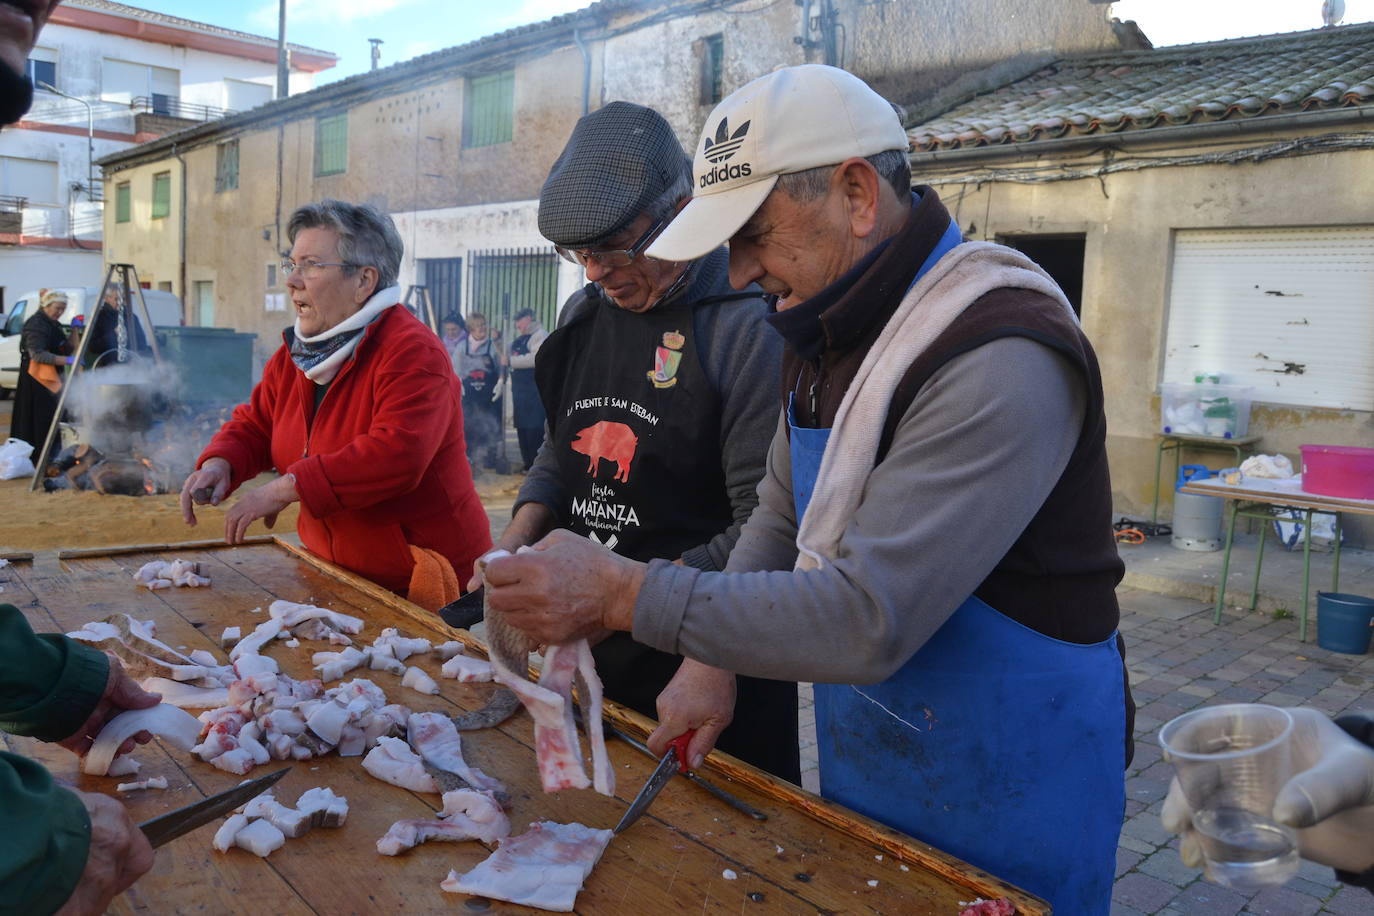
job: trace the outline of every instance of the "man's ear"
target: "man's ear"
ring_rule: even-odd
[[[855,157],[847,160],[835,168],[831,184],[840,192],[845,208],[845,215],[854,238],[867,238],[878,227],[880,198],[884,182],[870,162],[862,158]]]

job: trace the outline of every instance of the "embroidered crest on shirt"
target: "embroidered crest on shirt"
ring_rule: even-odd
[[[646,374],[655,388],[669,388],[676,384],[677,380],[675,374],[679,366],[682,355],[681,350],[685,343],[685,336],[676,330],[663,334],[662,345],[655,349],[655,368]]]

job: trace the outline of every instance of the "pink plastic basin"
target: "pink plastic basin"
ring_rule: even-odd
[[[1374,499],[1374,449],[1350,446],[1300,445],[1303,469],[1302,489],[1311,493],[1358,499]]]

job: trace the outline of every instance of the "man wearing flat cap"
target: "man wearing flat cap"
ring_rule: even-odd
[[[664,117],[641,106],[617,100],[580,119],[540,193],[538,228],[565,257],[583,267],[588,284],[563,305],[559,326],[538,349],[534,377],[548,418],[547,437],[518,496],[512,522],[496,545],[513,551],[560,526],[636,561],[660,560],[699,570],[723,570],[742,526],[757,504],[756,492],[775,422],[781,341],[765,322],[766,306],[757,287],[730,289],[725,248],[711,245],[689,258],[666,260],[647,257],[644,251],[691,194],[691,163]],[[687,759],[695,762],[714,746],[793,782],[799,782],[796,683],[740,676],[637,643],[627,634],[615,632],[593,648],[607,696],[661,721],[649,744],[661,754],[669,740],[695,728]]]
[[[1018,252],[990,243],[966,241],[931,187],[911,187],[905,131],[890,105],[851,73],[809,64],[773,72],[735,91],[709,117],[694,161],[695,197],[648,251],[666,259],[691,258],[728,238],[731,280],[779,296],[770,324],[785,337],[782,408],[758,502],[723,573],[633,561],[556,532],[535,553],[494,561],[487,570],[488,600],[514,626],[545,643],[604,628],[627,631],[648,645],[742,674],[814,681],[821,793],[1049,900],[1057,913],[1108,914],[1131,731],[1114,587],[1124,571],[1113,542],[1101,378],[1093,351],[1065,297],[1048,275]]]

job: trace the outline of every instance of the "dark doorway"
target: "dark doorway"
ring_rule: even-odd
[[[423,269],[423,283],[427,288],[436,313],[441,322],[451,316],[460,316],[462,300],[462,258],[447,258],[445,259],[419,259]]]
[[[1076,314],[1081,316],[1081,301],[1086,238],[1083,234],[1027,235],[1016,234],[997,237],[999,243],[1020,251],[1038,264],[1052,277],[1065,293]]]

